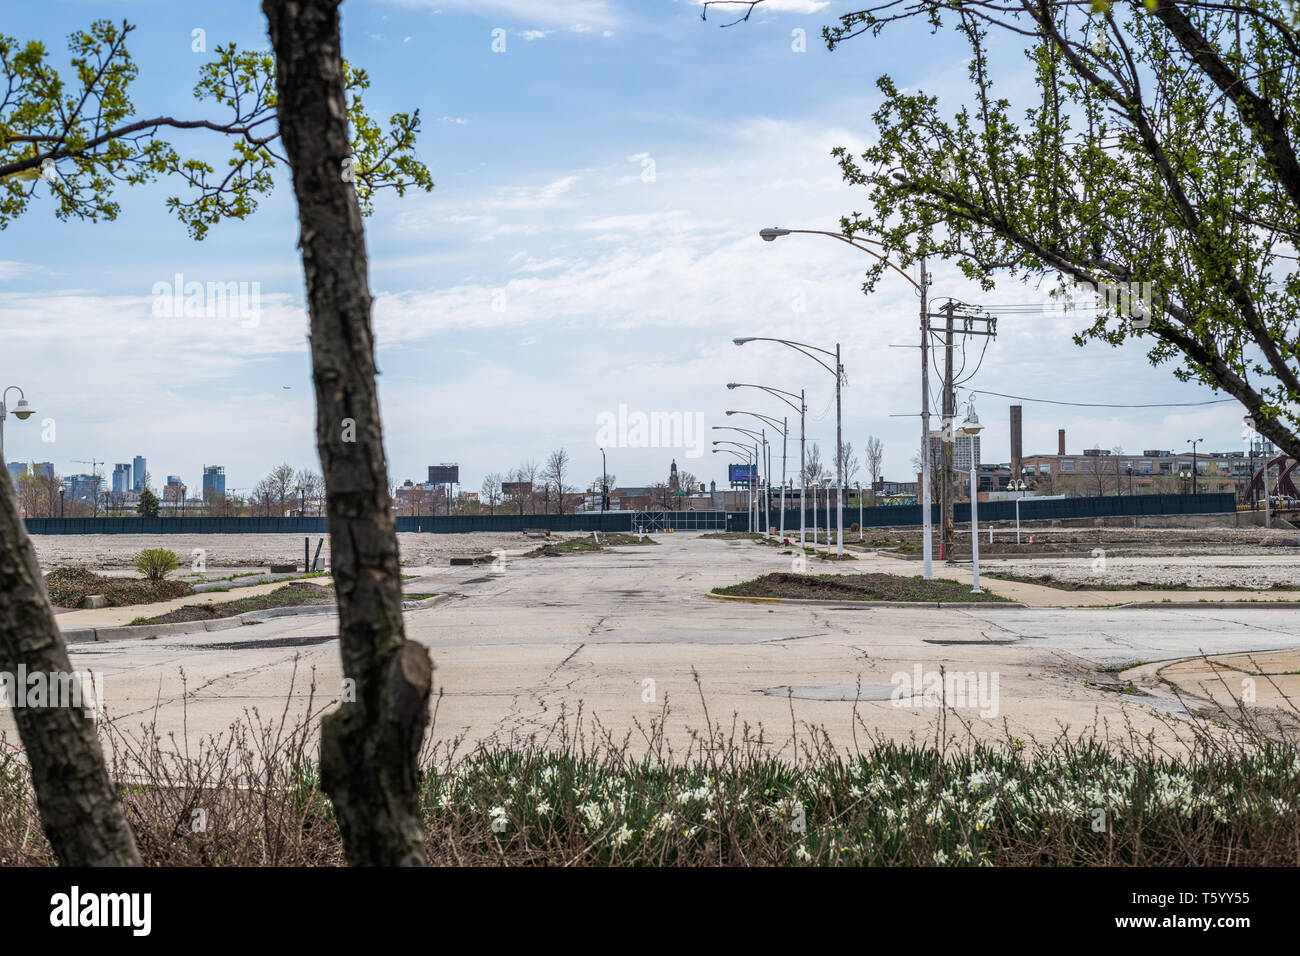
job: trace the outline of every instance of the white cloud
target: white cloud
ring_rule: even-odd
[[[471,12],[487,17],[508,17],[531,23],[550,24],[565,27],[575,23],[590,24],[599,27],[615,26],[616,17],[611,4],[605,0],[397,0],[405,5]]]

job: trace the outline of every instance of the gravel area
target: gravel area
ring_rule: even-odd
[[[1246,555],[1219,555],[1212,557],[1171,556],[1153,557],[1115,557],[1106,554],[1103,564],[1100,558],[1054,559],[981,560],[981,567],[993,572],[1005,572],[1028,578],[1049,576],[1057,581],[1095,586],[1173,585],[1190,589],[1231,587],[1255,590],[1282,589],[1300,589],[1300,554],[1284,553],[1261,554],[1257,553]]]
[[[45,571],[58,567],[82,567],[98,571],[131,568],[133,556],[142,549],[160,547],[174,551],[181,559],[181,573],[185,574],[191,565],[193,548],[204,549],[208,570],[257,568],[273,563],[295,563],[302,566],[304,534],[182,535],[112,535],[32,535],[40,564]],[[451,556],[490,552],[496,549],[511,550],[538,545],[540,539],[528,538],[518,533],[429,534],[398,533],[402,566],[443,566]],[[309,536],[311,552],[314,556],[320,535]],[[325,569],[329,568],[328,540],[322,553]],[[560,540],[574,535],[555,533],[549,540]]]

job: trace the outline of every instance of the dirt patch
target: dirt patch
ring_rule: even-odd
[[[908,577],[879,573],[822,575],[775,572],[740,584],[712,589],[713,593],[733,596],[799,598],[808,599],[866,601],[973,602],[1008,600],[990,593],[972,594],[968,584],[940,579],[927,580],[921,576]]]
[[[658,545],[650,536],[639,537],[629,534],[612,533],[601,535],[599,541],[590,536],[576,537],[558,543],[547,543],[525,554],[527,558],[550,557],[597,553],[611,547],[653,545]]]

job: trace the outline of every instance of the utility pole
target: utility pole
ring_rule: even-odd
[[[979,309],[948,299],[937,313],[931,314],[928,318],[945,319],[945,348],[944,377],[942,395],[942,419],[941,442],[942,469],[940,495],[943,555],[948,563],[954,563],[953,547],[955,535],[954,520],[955,475],[954,460],[955,431],[953,421],[956,411],[956,381],[954,375],[954,347],[957,336],[996,336],[996,317],[982,315]],[[963,436],[969,450],[968,458],[974,462],[974,436]],[[955,323],[959,307],[961,311],[962,327],[957,329]],[[984,329],[975,328],[976,323],[984,323]]]

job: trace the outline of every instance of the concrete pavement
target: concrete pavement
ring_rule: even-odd
[[[630,547],[592,556],[507,560],[501,574],[486,567],[422,568],[406,590],[454,595],[437,607],[407,612],[407,635],[429,646],[438,668],[434,680],[442,693],[434,736],[464,735],[470,742],[546,734],[561,713],[581,709],[615,734],[631,733],[635,742],[668,700],[670,738],[679,751],[709,719],[763,729],[764,739],[786,754],[793,727],[824,727],[838,746],[876,734],[899,738],[932,735],[939,708],[923,686],[948,674],[949,732],[962,720],[983,736],[1051,739],[1066,725],[1077,733],[1092,725],[1116,731],[1127,724],[1169,740],[1176,735],[1162,715],[1178,706],[1152,681],[1153,697],[1124,698],[1101,666],[1257,650],[1300,649],[1300,610],[1282,608],[975,608],[915,609],[716,602],[702,597],[710,588],[790,567],[790,557],[746,541],[702,540],[698,535],[664,534],[658,546]],[[73,666],[101,671],[108,716],[129,732],[157,714],[158,733],[218,734],[251,708],[276,717],[284,707],[295,663],[298,673],[291,707],[301,713],[313,673],[318,702],[338,696],[341,677],[334,615],[284,618],[227,631],[71,647]],[[890,559],[865,557],[840,571],[882,570]],[[967,695],[950,685],[953,674],[970,675]],[[1,718],[15,740],[8,713]]]

